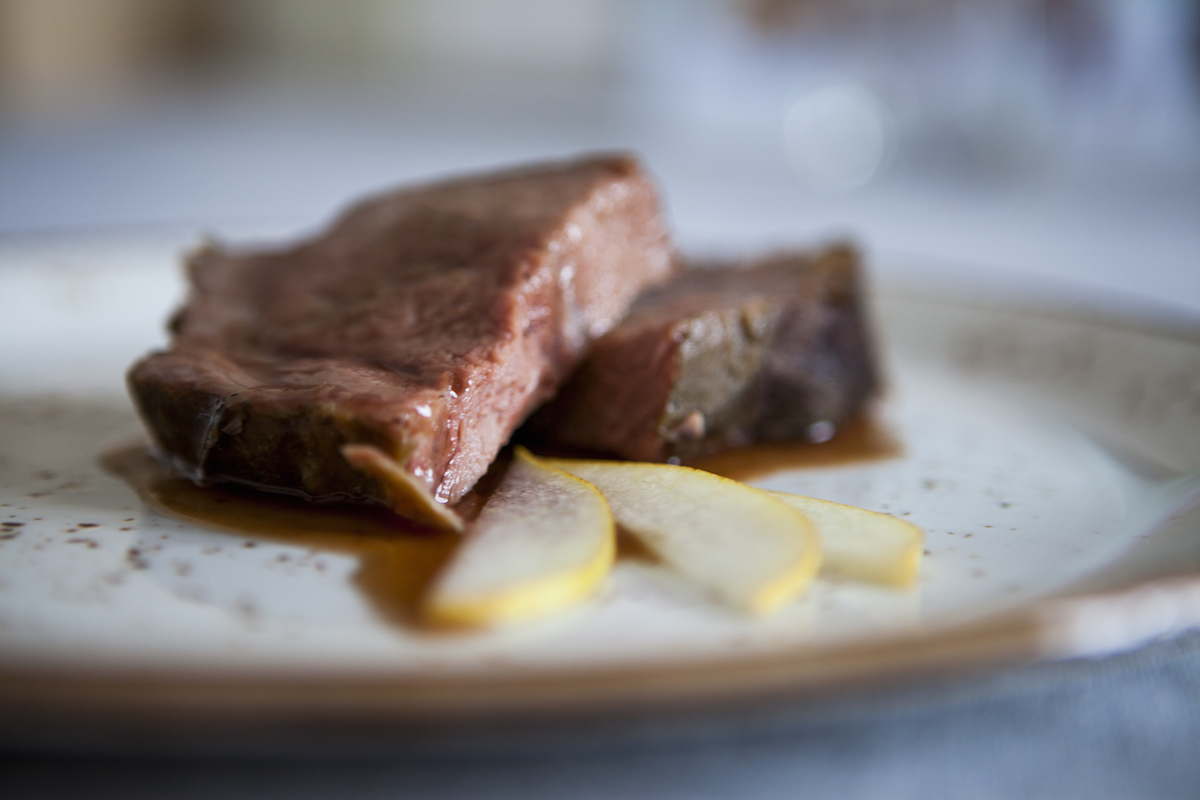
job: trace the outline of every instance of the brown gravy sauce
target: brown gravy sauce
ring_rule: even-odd
[[[430,582],[456,546],[460,536],[415,525],[382,508],[308,502],[302,499],[238,488],[200,487],[176,474],[149,453],[145,445],[135,445],[108,452],[101,457],[102,467],[124,480],[148,506],[172,518],[257,539],[359,557],[359,565],[352,581],[382,616],[395,623],[414,625],[420,621],[420,603]]]
[[[311,503],[302,499],[233,487],[201,487],[175,473],[152,455],[144,444],[124,446],[101,455],[100,462],[107,471],[123,479],[147,505],[169,517],[255,539],[357,556],[360,564],[352,580],[380,615],[394,623],[417,627],[421,623],[420,604],[430,584],[460,541],[459,535],[419,526],[380,508],[340,504]],[[824,467],[892,458],[903,453],[899,441],[877,421],[866,419],[846,426],[828,443],[760,444],[704,459],[691,465],[739,481],[781,470]],[[618,558],[656,562],[656,555],[622,531],[618,537]],[[469,518],[476,515],[484,497],[469,494],[459,511]],[[488,473],[493,485],[497,477]]]
[[[744,481],[783,470],[822,468],[883,460],[900,457],[903,453],[903,447],[899,439],[884,425],[874,417],[866,416],[844,425],[832,439],[823,443],[798,442],[792,443],[770,443],[754,445],[703,458],[688,465],[735,480]]]

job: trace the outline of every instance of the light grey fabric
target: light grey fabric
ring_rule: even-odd
[[[673,742],[598,741],[585,748],[545,748],[503,755],[390,760],[326,763],[304,761],[112,760],[12,757],[0,762],[0,796],[7,798],[291,798],[481,798],[535,800],[542,798],[950,798],[1191,798],[1200,796],[1200,634],[1190,634],[1107,659],[1043,665],[939,685],[926,685],[823,705],[784,707],[764,718],[720,721]]]

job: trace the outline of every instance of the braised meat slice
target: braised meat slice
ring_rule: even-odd
[[[687,460],[755,442],[828,439],[840,424],[857,413],[876,388],[877,380],[860,296],[858,257],[848,245],[837,245],[816,254],[784,254],[741,265],[696,265],[665,286],[650,290],[636,302],[628,318],[594,344],[590,355],[552,401],[536,413],[522,432],[532,443],[593,451],[641,461]]]
[[[426,185],[369,199],[351,208],[320,236],[285,249],[241,253],[210,246],[189,257],[190,296],[173,320],[171,348],[135,363],[127,377],[136,404],[162,450],[198,482],[233,482],[315,498],[387,503],[403,515],[454,527],[458,520],[446,510],[481,477],[515,428],[560,386],[591,342],[619,321],[638,292],[672,274],[673,255],[655,189],[634,159],[624,156],[602,156]]]

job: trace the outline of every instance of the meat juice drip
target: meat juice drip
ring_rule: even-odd
[[[237,488],[201,487],[175,474],[140,444],[112,451],[100,456],[104,469],[124,480],[152,509],[176,519],[248,537],[329,552],[358,556],[359,564],[352,581],[379,614],[390,621],[411,626],[420,623],[420,604],[427,587],[461,538],[456,534],[433,530],[410,523],[383,508],[313,503],[290,497]]]
[[[897,438],[881,423],[869,415],[846,424],[828,441],[819,443],[809,442],[766,443],[740,448],[700,459],[687,465],[735,480],[745,481],[775,472],[796,469],[824,468],[896,458],[903,454],[903,447]]]
[[[103,468],[125,481],[149,507],[171,518],[256,539],[357,556],[360,564],[353,578],[354,584],[386,620],[409,626],[420,625],[420,604],[428,586],[460,541],[460,535],[418,526],[380,507],[314,503],[298,498],[231,487],[202,487],[174,473],[140,444],[111,451],[100,456]],[[702,459],[690,465],[735,480],[746,480],[780,470],[827,467],[892,458],[902,454],[901,444],[882,424],[868,417],[846,425],[828,443],[780,443],[753,445]],[[455,509],[467,519],[475,517],[500,477],[510,454],[505,450],[474,492],[467,495]],[[618,532],[618,558],[657,563],[657,556],[625,533]]]

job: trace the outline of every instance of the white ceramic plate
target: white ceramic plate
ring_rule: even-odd
[[[883,461],[774,473],[755,483],[904,516],[928,532],[920,585],[908,592],[820,581],[808,596],[763,621],[729,612],[659,565],[622,560],[595,601],[548,621],[502,631],[451,635],[418,631],[390,619],[356,581],[357,557],[296,544],[260,541],[176,521],[145,508],[129,488],[97,465],[102,450],[140,431],[120,382],[125,365],[162,340],[161,323],[182,292],[175,263],[180,238],[165,236],[8,244],[0,256],[0,562],[0,700],[8,739],[24,737],[39,720],[55,732],[89,714],[93,733],[136,720],[144,731],[160,730],[165,719],[260,720],[334,714],[341,724],[446,724],[552,715],[570,720],[805,694],[923,672],[1109,652],[1200,621],[1200,333],[1134,325],[1119,316],[1038,309],[1030,298],[995,303],[896,284],[874,298],[890,385],[882,417],[904,446],[903,456]]]

